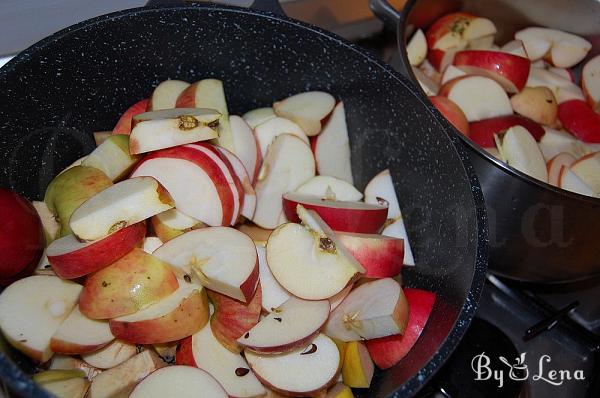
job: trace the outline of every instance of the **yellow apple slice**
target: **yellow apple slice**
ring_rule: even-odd
[[[359,341],[353,341],[348,343],[345,349],[344,361],[342,367],[342,372],[344,384],[353,388],[369,388],[374,372],[374,365],[367,348],[363,342]]]

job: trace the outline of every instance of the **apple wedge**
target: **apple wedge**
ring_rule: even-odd
[[[329,336],[345,342],[351,341],[366,340],[404,333],[408,319],[408,303],[398,282],[390,278],[384,278],[365,283],[354,289],[332,313],[324,331]]]
[[[186,144],[213,139],[218,137],[217,131],[220,121],[221,114],[217,111],[211,109],[197,108],[177,108],[146,112],[135,116],[132,121],[133,126],[130,136],[129,150],[131,154],[139,154]]]
[[[469,75],[478,75],[491,78],[497,82],[509,93],[516,93],[520,91],[525,87],[529,74],[531,63],[529,59],[519,56],[500,51],[478,50],[464,50],[456,53],[454,57],[453,64]]]
[[[309,140],[306,134],[298,124],[288,119],[281,117],[275,117],[257,126],[254,130],[260,152],[261,158],[265,158],[269,147],[278,135],[287,134],[295,136],[302,140],[304,143],[309,144]]]
[[[241,224],[236,227],[238,230],[244,233],[250,237],[258,247],[260,245],[264,246],[266,243],[272,231],[271,229],[265,229],[251,223],[244,223],[246,224]]]
[[[374,374],[375,367],[364,342],[358,341],[352,341],[346,344],[344,352],[344,356],[342,368],[343,383],[352,388],[369,388]]]
[[[301,347],[306,347],[315,337],[328,319],[330,311],[330,304],[328,300],[319,300],[313,301],[303,300],[296,297],[290,297],[285,303],[276,308],[236,341],[247,351],[266,354],[279,354],[291,351]]]
[[[97,375],[103,371],[88,364],[81,359],[72,356],[66,355],[56,354],[52,356],[49,368],[51,370],[79,370],[83,371],[86,377],[90,380],[94,378]]]
[[[438,95],[447,97],[457,105],[463,111],[469,122],[512,114],[513,112],[510,101],[502,86],[492,79],[486,77],[467,75],[450,81],[442,86]]]
[[[546,132],[543,127],[537,123],[525,117],[517,115],[507,115],[473,122],[470,123],[470,133],[469,138],[484,148],[491,148],[495,147],[494,135],[501,133],[513,126],[519,125],[527,129],[538,142]]]
[[[190,231],[165,243],[152,254],[156,257],[197,277],[203,286],[243,302],[248,302],[253,296],[258,280],[258,262],[256,248],[252,240],[245,234],[235,229],[227,227],[212,227]]]
[[[191,85],[189,83],[179,80],[166,80],[162,82],[154,89],[147,105],[147,111],[152,111],[175,108],[177,100],[180,94]]]
[[[417,289],[406,288],[404,291],[409,307],[408,324],[404,334],[385,337],[370,340],[366,342],[367,347],[371,358],[380,369],[387,369],[397,364],[401,359],[405,357],[417,341],[423,330],[428,320],[436,299],[436,294],[428,291]]]
[[[530,27],[515,33],[515,39],[521,40],[531,61],[546,57],[555,67],[569,68],[577,64],[584,59],[592,46],[590,42],[576,35],[558,30],[539,27]]]
[[[501,140],[501,151],[506,158],[508,165],[532,177],[544,182],[548,182],[548,173],[543,155],[532,135],[523,126],[514,126],[506,131]]]
[[[112,131],[98,131],[93,133],[94,140],[96,144],[96,146],[100,146],[107,139],[112,135]]]
[[[384,278],[397,276],[401,271],[404,258],[404,240],[392,237],[375,234],[361,234],[341,232],[337,234],[338,239],[363,267],[365,271],[364,277],[369,278]]]
[[[558,116],[562,124],[569,132],[582,141],[586,143],[600,143],[600,114],[595,113],[591,107],[584,101],[575,99],[560,104],[558,108]]]
[[[121,180],[135,165],[140,160],[140,156],[130,154],[129,147],[130,140],[128,136],[120,134],[110,136],[93,151],[82,160],[81,165],[84,166],[94,167],[100,170],[108,176],[113,181]]]
[[[330,312],[331,312],[337,308],[343,301],[353,288],[355,284],[349,284],[341,291],[328,299],[330,303]]]
[[[354,398],[354,396],[350,387],[341,382],[338,382],[332,387],[328,390],[326,396],[325,394],[325,398]]]
[[[450,123],[459,131],[465,136],[469,137],[469,123],[465,115],[458,105],[457,105],[449,99],[445,97],[439,96],[430,96],[429,99],[431,102]]]
[[[254,183],[258,175],[262,161],[262,156],[257,141],[256,137],[252,128],[246,121],[238,116],[230,116],[230,122],[233,144],[233,153],[238,157],[244,166],[246,171],[250,178],[250,183]]]
[[[343,180],[333,177],[320,175],[312,178],[301,185],[294,191],[298,193],[308,195],[318,196],[323,199],[345,201],[360,201],[363,197],[362,193],[356,189],[353,185]]]
[[[88,390],[90,383],[85,377],[85,372],[74,370],[47,370],[33,375],[33,381],[56,398],[84,398]]]
[[[73,232],[79,239],[88,241],[100,239],[127,226],[132,225],[174,207],[172,198],[162,185],[156,179],[149,177],[139,177],[122,181],[106,189],[91,197],[75,210],[71,216],[69,224]]]
[[[154,352],[147,350],[134,356],[117,366],[104,371],[93,379],[88,394],[89,398],[100,398],[123,397],[129,396],[138,383],[152,373],[166,365]]]
[[[46,250],[48,260],[56,274],[62,278],[67,279],[77,278],[99,270],[111,264],[128,253],[142,242],[146,233],[146,225],[143,221],[121,229],[99,240],[88,242],[81,242],[73,235],[68,235],[51,243]]]
[[[283,100],[273,103],[273,110],[278,116],[289,119],[298,124],[308,136],[313,136],[318,135],[321,131],[323,121],[332,111],[335,105],[335,100],[333,96],[325,92],[317,91],[311,91],[294,95]]]
[[[549,66],[548,71],[558,75],[563,78],[573,83],[575,82],[575,78],[571,69],[565,68],[550,67]]]
[[[461,69],[453,65],[448,65],[444,70],[440,82],[443,85],[457,77],[465,76],[468,74]]]
[[[259,262],[259,275],[262,291],[262,300],[261,302],[263,310],[270,313],[289,299],[291,295],[277,281],[271,272],[266,260],[266,247],[257,243],[257,250]]]
[[[571,134],[565,131],[544,127],[545,133],[540,140],[539,145],[540,149],[541,149],[545,159],[548,160],[563,152],[570,153],[573,157],[578,158],[594,151],[588,151],[587,145],[578,140]]]
[[[418,68],[412,67],[412,71],[416,78],[419,85],[427,97],[428,96],[434,96],[438,95],[440,88],[440,83],[434,80],[428,76],[422,71]],[[450,61],[443,61],[451,64],[452,60],[448,60]],[[445,68],[441,70],[445,70]]]
[[[265,390],[242,356],[228,350],[220,344],[213,334],[210,326],[206,325],[203,329],[181,342],[176,358],[177,365],[195,366],[207,372],[221,384],[230,397],[258,397],[265,394]]]
[[[228,398],[228,395],[219,382],[208,373],[200,369],[188,366],[170,366],[158,370],[149,375],[139,384],[135,388],[129,396],[131,398],[162,398],[166,397],[189,398],[205,397],[208,398]]]
[[[596,113],[600,113],[600,55],[598,55],[586,62],[582,72],[582,76],[581,81],[584,94],[590,106]]]
[[[135,115],[146,112],[148,105],[149,99],[143,99],[129,107],[122,115],[115,126],[112,131],[113,134],[124,134],[129,135],[131,131],[132,127],[132,120]]]
[[[556,99],[550,89],[546,87],[525,87],[522,91],[512,96],[510,100],[513,110],[518,114],[528,118],[537,123],[551,127],[555,127],[557,123],[557,117],[558,107]]]
[[[144,239],[141,247],[143,251],[149,254],[151,254],[159,247],[164,243],[157,237],[146,237]]]
[[[253,220],[258,226],[268,229],[272,229],[278,226],[283,211],[282,194],[293,190],[311,178],[315,176],[315,163],[313,155],[308,145],[297,137],[289,134],[282,134],[273,141],[265,158],[255,188],[257,199],[257,204]]]
[[[204,79],[193,84],[181,93],[176,102],[176,108],[202,108],[213,109],[217,111],[221,114],[218,128],[218,138],[215,140],[218,145],[230,150],[234,150],[231,130],[229,120],[229,114],[224,90],[222,81],[215,79]]]
[[[351,166],[351,156],[348,131],[345,112],[344,103],[341,101],[336,105],[321,132],[317,137],[314,147],[314,154],[319,175],[335,177],[347,182],[353,185],[353,178]]]
[[[348,253],[331,229],[315,211],[306,209],[299,204],[298,214],[304,225],[290,223],[282,225],[271,234],[267,243],[266,252],[267,263],[274,277],[287,291],[296,296],[308,300],[322,300],[333,296],[345,288],[345,286],[365,271],[352,255]]]
[[[179,286],[178,280],[168,264],[136,247],[129,253],[110,265],[88,276],[81,294],[79,304],[81,312],[89,318],[96,319],[110,319],[134,313],[143,309],[161,300],[176,291]]]
[[[520,40],[513,40],[506,43],[506,44],[501,47],[501,51],[514,55],[521,57],[529,58],[522,41]]]
[[[252,219],[254,215],[256,207],[256,194],[252,184],[252,180],[241,160],[233,153],[222,147],[216,147],[221,153],[230,163],[234,172],[241,184],[243,191],[242,207],[240,211],[241,215],[248,219]]]
[[[596,152],[585,156],[579,159],[570,166],[571,171],[593,190],[595,196],[600,196],[600,152]]]
[[[208,296],[214,308],[214,312],[211,317],[210,324],[213,333],[216,339],[226,348],[233,352],[238,353],[243,351],[236,340],[242,336],[258,323],[261,314],[262,292],[261,285],[259,282],[251,300],[247,303],[243,303],[227,296],[213,291],[208,291]]]
[[[337,381],[338,367],[340,360],[340,354],[336,345],[333,340],[320,333],[314,340],[305,346],[284,354],[276,355],[265,355],[254,353],[250,351],[245,352],[246,359],[259,380],[268,388],[280,393],[293,396],[315,396]]]
[[[570,80],[548,70],[534,67],[531,67],[526,86],[529,87],[546,87],[552,91],[558,104],[574,99],[586,100],[585,99],[582,89]]]
[[[408,240],[408,236],[404,222],[401,217],[386,226],[383,230],[381,234],[384,236],[392,237],[398,239],[402,239],[404,243],[404,256],[403,265],[414,266],[415,264],[414,256],[410,245]]]
[[[365,188],[365,203],[383,205],[387,205],[388,208],[387,219],[396,219],[402,216],[392,177],[389,169],[385,169],[370,180]]]
[[[422,30],[418,29],[413,35],[409,41],[406,48],[409,61],[410,65],[414,66],[418,66],[426,59],[427,55],[427,42],[424,34]]]
[[[566,167],[562,167],[559,178],[559,187],[563,189],[583,195],[595,197],[596,196],[593,190],[573,172],[570,168]]]
[[[244,114],[242,117],[246,122],[252,129],[256,128],[259,125],[273,118],[277,117],[272,107],[264,107],[260,108],[254,109]]]
[[[53,214],[48,207],[45,202],[37,201],[33,201],[32,204],[39,216],[41,221],[44,232],[45,244],[47,247],[53,241],[58,238],[61,226],[60,225]]]
[[[155,233],[162,242],[166,242],[188,231],[205,227],[207,225],[189,216],[174,208],[158,214],[151,218],[151,223]]]
[[[325,200],[317,196],[300,194],[295,192],[289,192],[283,195],[283,206],[287,219],[292,222],[298,222],[299,218],[296,212],[298,205],[317,212],[322,219],[335,231],[366,233],[378,233],[382,228],[388,217],[388,210],[387,205],[373,204],[358,202]]]
[[[548,183],[555,186],[559,187],[560,179],[560,175],[563,167],[569,168],[577,159],[569,153],[563,152],[550,159],[547,163],[548,175]]]
[[[71,312],[51,338],[50,347],[53,352],[65,354],[83,354],[95,351],[107,345],[115,339],[107,322],[90,319],[81,313],[77,305]]]
[[[40,362],[45,362],[52,356],[51,343],[51,338],[75,306],[82,289],[81,285],[52,276],[31,276],[19,280],[6,287],[0,295],[0,330],[11,345],[28,356]]]
[[[116,367],[138,353],[137,346],[117,340],[114,341],[101,349],[91,353],[81,355],[84,362],[98,369],[108,369]]]

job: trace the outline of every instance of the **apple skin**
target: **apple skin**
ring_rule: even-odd
[[[427,43],[429,49],[434,49],[437,42],[440,38],[451,31],[453,26],[460,20],[470,21],[479,17],[472,14],[463,12],[453,12],[445,15],[436,20],[428,29],[426,33],[426,37]]]
[[[389,238],[379,235],[356,234],[338,233],[337,236],[340,241],[365,269],[364,278],[384,278],[397,276],[401,271],[403,265],[404,253],[404,239]]]
[[[29,275],[36,267],[42,255],[44,247],[44,234],[42,225],[39,215],[31,203],[19,195],[9,190],[0,188],[0,233],[0,251],[2,255],[0,261],[0,285],[6,285],[11,283],[15,277],[24,277]]]
[[[381,369],[387,369],[397,364],[401,359],[405,357],[417,341],[427,322],[434,305],[436,298],[436,294],[425,290],[410,288],[405,288],[403,291],[409,305],[408,325],[403,334],[390,336],[369,340],[366,343],[371,357],[377,366]]]
[[[122,229],[81,249],[71,252],[56,256],[48,256],[48,260],[56,274],[63,279],[71,279],[80,277],[99,270],[111,264],[132,250],[142,242],[146,233],[146,222],[140,222]]]
[[[143,99],[134,104],[127,109],[122,115],[113,129],[112,134],[124,134],[128,135],[131,133],[132,125],[132,121],[133,117],[139,114],[146,112],[149,104],[149,99]]]
[[[504,131],[516,125],[519,125],[527,129],[538,142],[545,133],[545,132],[542,126],[535,122],[525,117],[517,115],[509,115],[476,121],[470,123],[470,134],[469,138],[479,145],[485,148],[495,148],[494,134]]]
[[[432,103],[445,118],[459,131],[468,138],[470,134],[469,130],[469,123],[463,111],[454,102],[447,98],[442,96],[432,96],[428,98]]]
[[[595,113],[587,102],[575,99],[561,103],[558,107],[558,116],[560,121],[567,130],[576,137],[586,143],[600,143],[600,114]]]
[[[193,351],[193,344],[192,335],[180,341],[176,353],[176,359],[175,364],[178,365],[190,366],[194,367],[198,367],[195,361]]]
[[[258,323],[262,309],[262,290],[259,282],[252,298],[248,303],[243,303],[227,296],[207,289],[208,296],[214,307],[214,312],[210,321],[210,326],[215,337],[224,347],[233,352],[240,353],[242,349],[236,340]]]
[[[497,75],[510,82],[514,85],[516,90],[510,90],[510,92],[519,92],[525,87],[529,74],[531,63],[529,59],[500,51],[464,50],[456,53],[454,59],[453,64],[459,67],[463,66],[480,68],[488,72],[488,78],[490,74]]]

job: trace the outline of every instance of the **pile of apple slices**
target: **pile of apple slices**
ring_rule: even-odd
[[[397,280],[404,265],[415,265],[390,170],[381,171],[360,193],[353,185],[344,105],[325,92],[304,92],[241,116],[229,116],[222,82],[211,78],[192,84],[169,79],[156,87],[151,98],[136,103],[123,114],[111,134],[97,133],[98,148],[55,177],[48,187],[44,201],[35,203],[44,225],[47,246],[44,259],[34,275],[18,280],[0,293],[0,328],[11,345],[48,368],[34,379],[59,397],[112,397],[211,396],[257,397],[278,393],[297,396],[352,394],[350,388],[369,388],[375,364],[384,370],[398,363],[415,344],[433,308],[436,294],[416,289],[402,289]]]
[[[588,41],[573,34],[549,28],[530,27],[517,32],[513,40],[500,47],[494,43],[496,28],[491,20],[466,13],[458,12],[445,15],[432,24],[425,33],[419,29],[408,43],[407,50],[409,59],[419,83],[434,105],[456,129],[505,163],[539,180],[570,191],[600,198],[600,55],[586,59],[593,46]],[[582,66],[579,85],[573,69]]]

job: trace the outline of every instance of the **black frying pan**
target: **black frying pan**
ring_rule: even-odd
[[[94,149],[93,131],[110,129],[126,107],[151,93],[152,86],[169,77],[191,81],[216,76],[224,81],[230,112],[237,114],[298,92],[319,89],[329,91],[346,103],[355,178],[359,190],[380,170],[389,167],[393,174],[418,266],[404,271],[405,285],[436,291],[438,298],[426,329],[415,347],[399,365],[374,377],[372,388],[362,395],[378,397],[412,395],[433,375],[451,353],[465,331],[475,311],[484,279],[487,256],[487,227],[480,187],[458,139],[448,136],[449,125],[435,116],[431,107],[418,96],[414,85],[357,47],[315,27],[264,12],[210,5],[190,5],[132,9],[99,17],[63,30],[24,51],[0,70],[0,185],[14,189],[32,199],[40,199],[51,178],[71,162]],[[27,374],[33,365],[6,345],[0,353],[0,376],[15,391],[25,396],[42,397],[47,395],[31,382]]]

